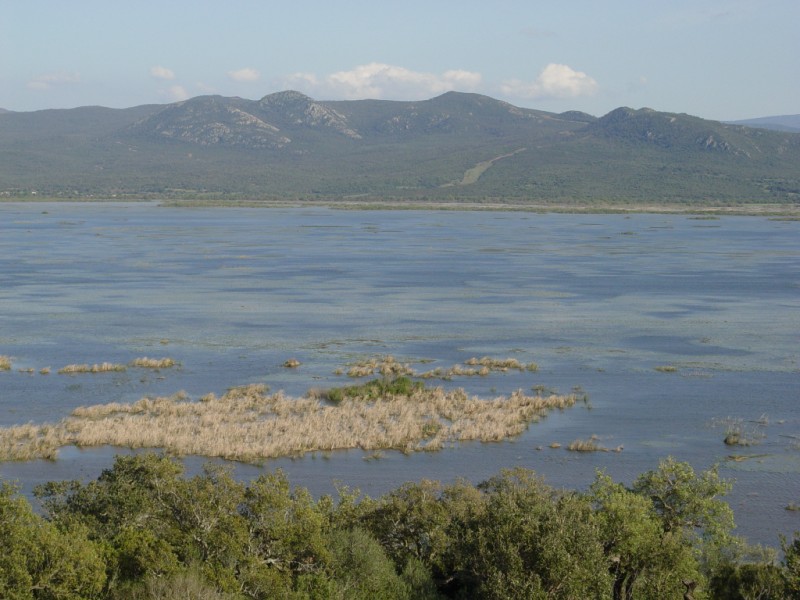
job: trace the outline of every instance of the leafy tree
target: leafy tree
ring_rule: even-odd
[[[332,579],[337,583],[337,594],[333,597],[351,600],[373,600],[377,598],[389,600],[412,600],[411,588],[396,571],[394,565],[376,539],[363,529],[356,528],[349,530],[339,530],[334,533],[331,540],[331,556],[329,565]]]
[[[650,598],[654,600],[678,596],[684,588],[684,581],[697,583],[701,578],[699,567],[690,547],[682,537],[673,530],[665,530],[659,515],[650,499],[636,493],[613,481],[601,472],[591,487],[591,498],[595,506],[595,520],[598,524],[609,571],[613,577],[613,600],[630,600],[634,598]]]
[[[676,532],[691,541],[698,537],[706,541],[717,540],[727,541],[734,526],[733,513],[729,505],[720,498],[731,490],[731,484],[720,478],[716,467],[697,475],[689,464],[670,457],[660,462],[658,469],[646,472],[638,477],[632,488],[634,492],[650,499],[661,520],[663,531],[668,532]]]
[[[160,575],[173,572],[178,562],[175,540],[178,533],[170,506],[171,497],[175,494],[183,469],[179,462],[151,453],[141,455],[117,456],[112,467],[103,471],[98,479],[86,484],[76,481],[48,483],[38,487],[33,491],[42,501],[46,514],[52,522],[62,527],[79,526],[86,528],[88,538],[99,544],[103,549],[109,589],[147,574]]]
[[[800,600],[800,532],[795,532],[793,539],[789,542],[785,537],[781,539],[782,548],[784,555],[784,575],[786,583],[786,587],[787,597],[796,600]]]
[[[88,540],[83,529],[78,526],[62,530],[35,514],[26,500],[18,496],[16,488],[0,481],[0,597],[10,600],[80,600],[98,598],[105,582],[103,563],[97,547]]]
[[[361,521],[380,542],[398,567],[401,567],[410,556],[429,564],[435,562],[447,544],[447,526],[451,517],[441,499],[442,487],[439,482],[424,480],[418,483],[407,483],[383,496]]]
[[[740,564],[729,564],[720,568],[711,581],[711,589],[712,597],[727,600],[785,600],[791,596],[787,596],[786,585],[781,568],[775,564],[763,563]]]
[[[486,497],[485,513],[476,515],[468,525],[461,563],[467,575],[462,590],[475,590],[477,597],[492,598],[595,598],[609,596],[611,579],[605,568],[605,560],[589,502],[576,494],[558,492],[547,486],[531,472],[523,469],[508,470],[478,486]]]
[[[244,493],[239,510],[247,526],[248,552],[247,565],[241,574],[245,587],[253,594],[267,593],[277,587],[289,590],[295,586],[297,577],[305,576],[303,585],[318,584],[328,557],[328,523],[325,513],[317,505],[307,490],[302,488],[292,492],[288,479],[281,470],[272,474],[260,476],[248,486]]]

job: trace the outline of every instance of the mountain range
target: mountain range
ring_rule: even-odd
[[[95,107],[27,112],[0,111],[0,196],[191,198],[240,199],[408,199],[417,201],[506,200],[517,202],[631,203],[652,202],[690,204],[775,203],[800,205],[800,134],[784,123],[782,130],[763,129],[772,123],[725,123],[647,109],[618,108],[599,118],[575,110],[560,114],[519,107],[483,95],[452,92],[424,101],[318,101],[296,91],[283,91],[253,101],[237,97],[203,96],[167,105],[146,105],[123,109]]]
[[[796,133],[800,133],[800,114],[796,115],[787,115],[763,117],[734,121],[730,121],[731,124],[768,129],[779,131],[784,131]]]

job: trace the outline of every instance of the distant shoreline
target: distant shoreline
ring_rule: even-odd
[[[103,204],[126,203],[151,203],[166,207],[191,208],[260,208],[323,207],[340,210],[421,210],[444,211],[481,211],[579,214],[679,214],[704,216],[761,216],[800,219],[800,205],[785,203],[748,203],[725,205],[687,204],[648,202],[617,203],[613,202],[559,202],[547,203],[497,199],[482,202],[468,201],[429,201],[367,198],[363,199],[346,198],[342,199],[236,199],[214,198],[70,198],[42,196],[38,197],[14,198],[10,197],[0,198],[0,204],[25,203],[92,203]]]

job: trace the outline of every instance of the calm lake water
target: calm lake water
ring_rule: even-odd
[[[13,371],[0,373],[0,426],[58,420],[78,406],[186,391],[193,397],[259,381],[294,395],[349,381],[333,371],[357,360],[390,354],[406,362],[433,361],[417,369],[446,368],[475,356],[510,357],[540,365],[537,373],[510,373],[442,382],[484,397],[540,385],[566,393],[577,387],[589,394],[590,404],[550,415],[511,443],[471,443],[438,452],[407,456],[391,452],[374,461],[358,450],[235,467],[244,479],[280,466],[294,483],[318,493],[331,493],[336,480],[376,496],[408,480],[467,478],[477,483],[510,466],[533,468],[554,486],[585,489],[599,467],[626,484],[669,454],[702,470],[719,463],[722,475],[736,481],[729,497],[741,533],[754,541],[777,546],[779,536],[800,529],[800,512],[784,510],[791,503],[800,504],[800,222],[751,217],[699,219],[683,215],[546,215],[512,212],[340,211],[318,208],[258,209],[178,209],[146,204],[0,204],[0,355],[12,356]],[[55,462],[0,463],[0,478],[19,481],[26,492],[41,481],[97,477],[120,450],[64,448]],[[126,362],[141,356],[175,358],[180,369],[69,376],[55,373],[69,363]],[[593,436],[607,447],[625,446],[621,453],[573,453],[548,446]],[[760,443],[743,449],[724,446],[725,421],[738,420]],[[288,357],[303,362],[297,370],[280,366]],[[186,459],[190,473],[200,468],[205,459]],[[728,459],[732,454],[752,456],[743,462]]]

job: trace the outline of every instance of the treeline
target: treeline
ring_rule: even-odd
[[[779,562],[773,550],[748,546],[733,535],[732,509],[721,499],[730,486],[713,470],[696,474],[688,464],[668,459],[627,487],[600,473],[588,491],[582,493],[553,489],[528,469],[506,470],[477,486],[463,481],[448,485],[426,481],[406,484],[375,500],[343,487],[336,497],[313,498],[307,490],[293,487],[280,470],[247,483],[235,480],[227,469],[210,464],[201,475],[185,477],[179,461],[154,454],[122,456],[94,482],[51,482],[36,489],[42,515],[9,483],[0,483],[0,597],[6,599],[330,599],[542,598],[567,599],[800,599],[800,534],[782,542],[784,556]]]

